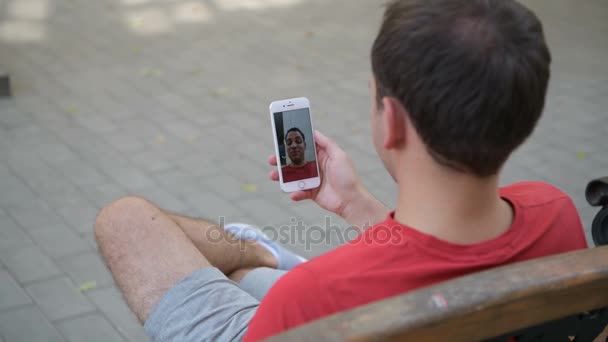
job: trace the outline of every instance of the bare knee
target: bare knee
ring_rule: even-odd
[[[104,207],[99,213],[95,221],[95,236],[99,246],[103,248],[103,244],[109,239],[115,239],[127,233],[129,222],[143,210],[154,210],[154,205],[143,198],[135,196],[125,196],[114,201]]]
[[[237,283],[240,283],[241,281],[245,276],[247,274],[253,270],[255,269],[253,268],[241,268],[243,269],[239,269],[233,272],[228,275],[228,278]]]

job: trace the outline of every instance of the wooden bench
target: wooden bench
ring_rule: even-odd
[[[518,341],[577,342],[608,341],[606,333],[601,334],[608,324],[608,245],[508,265],[469,275],[336,314],[291,330],[268,340],[273,341],[445,341],[456,342],[485,341],[498,342],[513,340]],[[604,206],[594,222],[593,231],[594,236],[605,236],[608,231],[608,219],[603,219],[598,224],[598,218],[608,212],[608,177],[594,181],[592,189],[588,187],[587,198],[592,205]]]

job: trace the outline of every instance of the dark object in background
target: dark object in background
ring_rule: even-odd
[[[10,97],[11,95],[10,80],[10,76],[6,73],[0,70],[0,98],[6,97]]]
[[[592,223],[592,237],[594,242],[597,246],[608,245],[608,177],[601,178],[591,181],[587,186],[585,193],[586,198],[590,205],[595,206],[600,206],[602,207]]]

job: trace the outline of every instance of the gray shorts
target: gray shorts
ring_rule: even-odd
[[[196,341],[240,341],[244,336],[249,323],[256,311],[261,300],[267,292],[278,279],[288,271],[266,268],[258,268],[248,273],[239,284],[233,282],[217,269],[212,267],[206,267],[190,275],[168,290],[154,308],[144,325],[145,333],[154,341],[164,342],[175,341],[185,342]]]

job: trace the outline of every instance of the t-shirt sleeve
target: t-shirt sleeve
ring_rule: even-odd
[[[294,269],[285,275],[274,285],[263,299],[256,313],[250,323],[244,341],[257,341],[280,333],[297,326],[324,316],[327,310],[320,303],[328,303],[323,300],[316,278],[312,272],[301,266]]]

